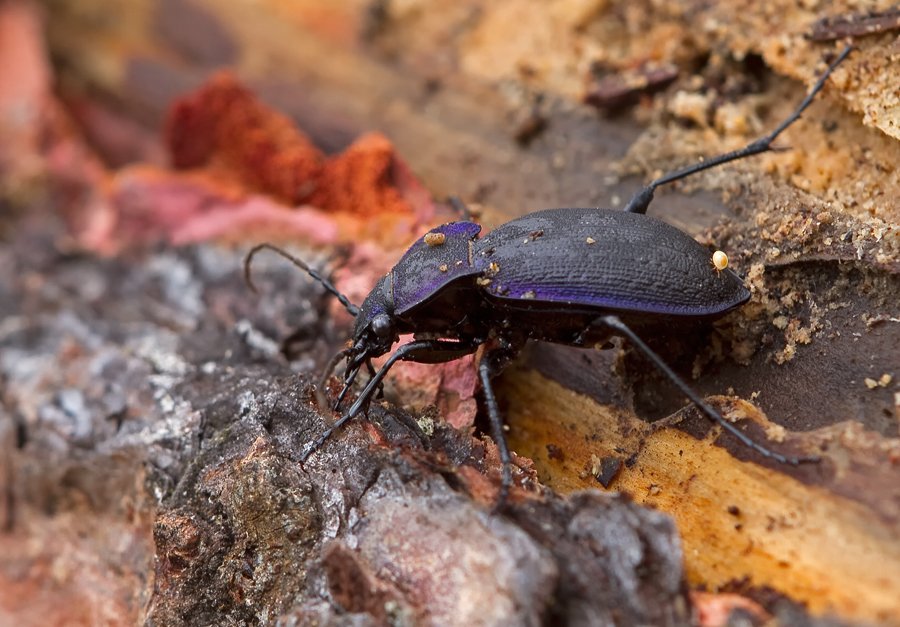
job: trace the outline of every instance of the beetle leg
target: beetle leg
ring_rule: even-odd
[[[592,325],[587,325],[572,342],[572,345],[581,347],[585,347],[585,338],[587,337],[588,333],[592,331]],[[601,350],[607,350],[613,347],[611,340],[610,334],[605,337],[600,338],[593,342],[594,347]]]
[[[347,372],[345,376],[344,384],[332,408],[332,411],[337,411],[340,405],[353,383],[360,370],[359,365],[353,369]]]
[[[325,394],[325,389],[329,380],[333,374],[336,367],[340,360],[344,358],[351,353],[352,349],[348,348],[337,353],[327,364],[319,378],[319,383],[316,389],[317,402],[319,407],[324,409],[328,404]]]
[[[502,368],[503,363],[511,357],[506,350],[500,349],[488,352],[482,356],[478,369],[491,426],[492,435],[500,453],[502,468],[502,482],[500,492],[492,510],[499,512],[504,508],[512,482],[512,459],[504,429],[503,422],[492,384],[492,379]]]
[[[848,55],[853,49],[853,45],[848,45],[828,68],[819,79],[811,91],[795,111],[770,134],[749,144],[743,148],[705,160],[667,175],[655,180],[637,192],[625,207],[623,211],[644,214],[653,198],[654,192],[658,186],[679,180],[708,169],[727,163],[773,150],[772,143],[783,131],[800,117],[803,112],[810,104],[821,89],[832,72]]]
[[[712,420],[737,437],[742,443],[765,456],[780,462],[796,465],[802,462],[816,462],[820,459],[814,456],[802,458],[789,458],[774,452],[755,442],[729,422],[707,404],[651,349],[626,325],[616,316],[608,315],[597,319],[593,324],[601,324],[609,328],[618,335],[625,337],[653,362],[656,367],[680,389],[682,393]]]
[[[300,463],[304,463],[315,451],[319,449],[330,436],[345,423],[363,411],[374,392],[392,366],[398,361],[411,361],[423,363],[438,363],[456,360],[477,350],[481,342],[454,342],[443,340],[429,340],[412,342],[398,348],[369,382],[347,413],[324,432],[300,458]]]
[[[370,377],[374,377],[377,374],[375,369],[371,362],[370,358],[369,360],[366,360],[366,366]],[[377,390],[376,399],[384,399],[384,389],[383,382],[378,384]]]

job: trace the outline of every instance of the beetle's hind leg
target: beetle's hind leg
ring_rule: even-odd
[[[627,212],[645,214],[653,198],[655,190],[659,186],[683,179],[697,173],[717,166],[774,150],[773,145],[774,141],[785,129],[796,121],[813,100],[835,68],[846,58],[853,49],[853,45],[848,45],[830,65],[817,82],[811,91],[794,112],[773,131],[768,135],[749,144],[743,148],[702,161],[698,163],[665,175],[653,181],[634,195],[623,210]]]
[[[625,337],[653,362],[657,369],[673,382],[678,389],[706,415],[724,429],[737,437],[743,444],[765,456],[780,462],[796,465],[802,462],[819,462],[819,457],[790,458],[774,452],[755,442],[729,422],[705,402],[652,350],[625,324],[617,316],[609,315],[598,318],[593,324],[605,326],[615,334]]]

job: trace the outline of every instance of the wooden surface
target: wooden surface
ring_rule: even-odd
[[[649,434],[646,421],[675,413],[683,402],[629,351],[589,357],[538,348],[504,374],[499,387],[517,454],[533,459],[541,482],[562,493],[600,485],[594,474],[607,458],[623,461],[609,487],[671,514],[679,524],[690,584],[758,595],[767,586],[821,614],[834,613],[845,619],[900,625],[900,515],[897,389],[900,381],[900,264],[896,87],[896,30],[857,38],[858,51],[839,69],[814,106],[777,142],[792,149],[705,173],[675,191],[661,189],[651,211],[728,253],[731,263],[755,289],[751,303],[696,340],[658,339],[657,346],[703,394],[730,396],[719,400],[757,440],[824,457],[822,463],[794,468],[765,463],[726,438],[716,438],[699,416]],[[849,3],[809,6],[788,2],[667,3],[492,1],[383,3],[186,0],[92,0],[76,3],[45,0],[47,34],[63,95],[72,100],[85,95],[153,129],[174,96],[195,87],[218,66],[231,66],[256,93],[287,114],[324,150],[337,153],[365,131],[381,130],[437,199],[455,193],[481,210],[486,229],[516,215],[553,206],[621,206],[645,177],[741,146],[775,125],[797,105],[825,56],[843,46],[842,42],[815,43],[804,37],[818,19],[858,10]],[[579,103],[595,74],[631,72],[649,61],[676,65],[681,75],[671,87],[621,113],[600,113]],[[405,243],[381,244],[381,260],[397,259]],[[521,129],[536,117],[544,130],[523,141]]]

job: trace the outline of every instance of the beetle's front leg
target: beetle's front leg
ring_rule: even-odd
[[[319,449],[330,436],[345,423],[363,411],[375,391],[380,385],[390,368],[398,361],[411,361],[423,363],[440,363],[455,360],[475,352],[479,346],[480,342],[454,342],[443,340],[425,340],[412,342],[402,346],[393,353],[377,373],[371,378],[362,392],[346,414],[323,433],[301,457],[299,462],[304,463],[315,451]]]
[[[372,360],[366,360],[366,367],[370,378],[375,377],[377,373],[371,361]],[[383,383],[378,385],[376,392],[376,399],[384,399],[384,390]]]
[[[499,512],[504,508],[512,482],[512,457],[504,430],[504,426],[494,390],[492,384],[492,379],[499,374],[517,353],[518,349],[507,342],[502,342],[499,346],[488,351],[483,355],[478,367],[479,375],[483,390],[493,437],[498,448],[502,465],[502,480],[500,493],[494,505],[494,511]]]

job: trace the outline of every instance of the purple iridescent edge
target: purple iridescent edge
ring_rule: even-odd
[[[395,313],[400,316],[409,309],[427,300],[450,283],[459,278],[478,273],[470,261],[470,245],[477,237],[481,230],[481,226],[472,222],[452,222],[435,227],[416,241],[403,256],[400,261],[392,270],[394,277],[394,299]],[[444,242],[438,245],[429,244],[424,240],[427,234],[444,234]],[[398,280],[398,275],[403,275],[402,279]]]
[[[692,316],[714,316],[731,310],[745,303],[750,297],[749,291],[745,296],[723,304],[718,308],[712,309],[708,306],[699,306],[679,305],[672,303],[653,303],[643,299],[588,292],[570,287],[542,286],[526,286],[504,283],[499,280],[486,288],[493,296],[520,302],[520,307],[527,307],[529,302],[551,303],[600,308],[618,311],[640,312],[658,314]]]

